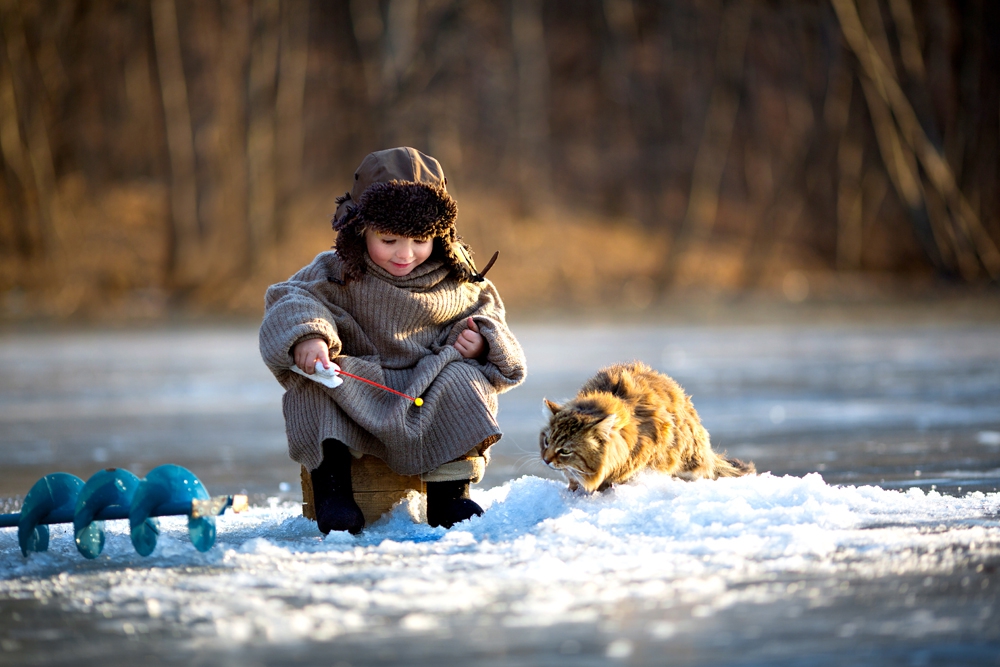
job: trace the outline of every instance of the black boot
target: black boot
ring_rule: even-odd
[[[316,517],[319,530],[324,534],[334,531],[348,531],[353,534],[359,534],[366,523],[362,511],[354,500],[351,475],[352,456],[346,445],[336,440],[324,440],[323,447],[324,456],[321,465],[311,472]]]
[[[449,528],[455,524],[475,516],[481,516],[483,512],[482,508],[469,497],[469,480],[459,480],[455,481],[427,482],[426,486],[427,498],[427,517],[429,525],[434,527],[441,526]]]

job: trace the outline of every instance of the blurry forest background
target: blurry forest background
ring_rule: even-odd
[[[502,256],[491,274],[509,305],[529,309],[578,305],[654,309],[679,292],[742,294],[770,290],[795,302],[816,295],[862,293],[872,285],[993,287],[1000,276],[1000,150],[1000,3],[990,0],[0,0],[0,319],[47,317],[157,317],[172,313],[259,314],[266,285],[284,279],[334,242],[328,219],[362,157],[372,150],[408,144],[441,159],[460,209],[459,227],[482,263],[497,249]]]

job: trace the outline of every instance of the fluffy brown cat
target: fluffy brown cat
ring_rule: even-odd
[[[642,470],[651,469],[686,479],[732,477],[755,473],[754,465],[720,455],[712,451],[709,436],[690,400],[676,381],[639,361],[602,368],[594,377],[585,383],[576,397],[561,407],[545,398],[545,404],[552,413],[549,423],[540,434],[541,456],[547,465],[564,473],[572,491],[582,487],[586,492],[603,491],[613,484],[627,481]]]

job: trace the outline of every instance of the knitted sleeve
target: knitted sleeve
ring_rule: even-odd
[[[482,288],[476,308],[471,314],[489,347],[485,360],[465,359],[465,362],[477,367],[500,394],[522,383],[526,376],[526,362],[522,348],[506,324],[504,307],[496,288],[487,280],[481,283]],[[448,341],[449,345],[454,343],[461,331],[468,328],[464,317],[453,325]]]
[[[337,330],[331,304],[322,296],[332,270],[330,253],[323,253],[287,281],[273,285],[267,291],[265,297],[265,313],[259,333],[259,346],[264,362],[280,380],[294,362],[291,353],[296,343],[311,338],[321,338],[329,344],[331,358],[340,353],[341,343]]]

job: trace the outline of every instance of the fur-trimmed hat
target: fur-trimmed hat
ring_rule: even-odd
[[[442,261],[459,281],[483,280],[472,263],[468,246],[458,237],[456,227],[457,205],[446,189],[447,181],[437,160],[410,147],[400,147],[372,153],[365,157],[355,174],[353,190],[337,198],[338,207],[332,222],[334,230],[338,232],[335,247],[345,266],[344,280],[359,279],[366,271],[365,255],[366,251],[365,231],[369,230],[420,239],[434,239],[434,247],[431,257]]]

